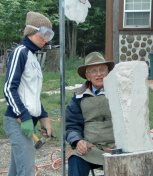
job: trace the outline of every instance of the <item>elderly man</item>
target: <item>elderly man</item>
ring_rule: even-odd
[[[106,77],[109,72],[113,69],[114,65],[114,61],[105,61],[102,55],[98,52],[92,52],[86,56],[85,61],[85,65],[78,67],[78,74],[83,78],[87,80],[74,96],[73,96],[66,109],[66,139],[74,150],[72,152],[68,160],[68,176],[88,176],[91,169],[101,167],[103,164],[103,160],[102,155],[104,152],[105,148],[115,148],[111,117],[111,113],[109,107],[108,102],[105,96],[103,81],[104,77]]]

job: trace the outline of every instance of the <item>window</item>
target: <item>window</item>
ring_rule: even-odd
[[[150,28],[151,26],[151,20],[152,0],[124,0],[124,6],[123,23],[123,27],[126,28]]]

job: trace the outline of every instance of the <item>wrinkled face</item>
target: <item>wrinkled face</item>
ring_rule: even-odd
[[[40,33],[38,32],[29,36],[29,39],[39,47],[42,48],[47,42],[48,44],[48,39],[46,39],[42,38]]]
[[[109,67],[105,64],[103,64],[99,65],[91,66],[87,67],[86,72],[86,76],[87,80],[92,82],[93,86],[97,89],[98,89],[102,88],[103,84],[103,78],[107,76],[109,71],[108,68]]]

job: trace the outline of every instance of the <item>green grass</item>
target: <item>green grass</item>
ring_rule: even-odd
[[[49,95],[43,92],[54,90],[60,88],[60,72],[53,73],[51,72],[43,72],[43,78],[44,76],[43,83],[41,98],[42,104],[44,105],[45,109],[48,113],[50,118],[56,120],[61,116],[60,113],[61,104],[60,103],[60,94],[55,94]],[[76,84],[79,84],[84,82],[84,80],[78,76],[77,71],[77,69],[79,65],[83,65],[84,60],[78,60],[75,58],[76,59],[66,60],[65,67],[65,85],[68,86],[72,86]],[[6,102],[0,102],[0,138],[6,137],[4,132],[2,122],[3,124],[3,119],[6,108],[7,107]],[[61,125],[60,121],[56,121],[58,122],[52,122],[52,127],[53,125],[54,132],[57,137],[56,141],[57,140],[60,140],[60,133],[61,135],[60,126]],[[0,88],[0,98],[4,98],[3,91],[4,82],[5,76],[6,75],[2,74],[0,76],[0,83],[1,81]],[[67,105],[71,98],[74,93],[75,90],[71,91],[66,91],[65,94],[65,105]],[[38,122],[38,129],[40,125]],[[39,135],[37,131],[38,137]]]
[[[151,130],[153,127],[153,89],[149,89],[149,113],[150,125]]]
[[[3,92],[4,81],[5,79],[5,74],[0,74],[0,99],[4,97]]]
[[[44,79],[41,97],[42,102],[46,110],[49,114],[49,118],[56,120],[61,117],[60,112],[61,105],[60,100],[60,94],[55,94],[49,95],[43,92],[54,90],[60,88],[60,72],[55,73],[47,72],[43,72]],[[75,84],[79,84],[84,83],[85,80],[79,77],[77,73],[77,69],[79,65],[83,65],[84,60],[78,60],[75,58],[76,59],[72,59],[66,60],[65,67],[65,80],[66,86],[74,86]],[[6,102],[0,102],[0,138],[2,138],[6,137],[2,126],[3,119],[6,108]],[[153,90],[149,89],[149,108],[150,112],[149,115],[150,123],[150,127],[153,128]],[[60,139],[61,130],[60,129],[61,125],[60,121],[56,121],[58,122],[51,122],[54,130],[54,132],[57,137],[57,141],[61,140]],[[3,92],[3,88],[5,76],[6,75],[2,74],[0,76],[0,98],[4,98]],[[76,90],[71,90],[73,91],[66,91],[65,94],[65,106],[67,105],[70,100],[72,96]],[[38,127],[39,129],[39,125],[38,123]]]
[[[59,88],[60,86],[60,73],[59,72],[55,73],[48,72],[44,72],[43,74],[44,80],[43,81],[43,85],[42,92],[47,91],[53,90]]]
[[[6,108],[7,107],[6,102],[0,102],[0,138],[3,137],[5,137],[5,134],[3,128],[3,119]]]
[[[72,59],[67,59],[65,65],[65,85],[68,86],[74,86],[76,84],[80,84],[84,82],[84,80],[80,78],[77,72],[77,68],[81,65],[83,65],[84,60],[82,59],[83,60],[79,60],[76,58]],[[60,72],[53,73],[49,72],[44,72],[43,75],[44,76],[43,87],[42,91],[45,92],[43,91],[48,91],[53,90],[59,88],[60,88]]]

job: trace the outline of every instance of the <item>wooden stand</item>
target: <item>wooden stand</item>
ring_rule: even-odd
[[[112,155],[107,153],[104,154],[104,170],[105,176],[153,176],[153,150],[149,150],[149,151],[138,152],[121,154],[116,155]]]
[[[55,49],[52,49],[47,51],[46,56],[47,60],[46,61],[45,67],[45,71],[58,72],[59,72],[60,68],[60,53],[59,48]]]

